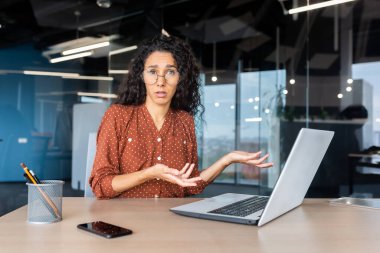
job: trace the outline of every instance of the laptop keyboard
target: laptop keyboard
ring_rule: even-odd
[[[234,216],[244,217],[254,213],[264,208],[266,204],[269,199],[269,197],[261,196],[253,196],[253,197],[224,206],[208,212],[208,213],[219,214]]]

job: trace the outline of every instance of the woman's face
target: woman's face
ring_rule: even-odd
[[[179,81],[179,73],[177,69],[177,64],[173,57],[171,53],[167,52],[162,52],[156,51],[149,55],[145,62],[143,74],[143,78],[146,88],[147,94],[146,103],[163,106],[161,105],[169,106],[174,95],[176,91],[177,85]]]

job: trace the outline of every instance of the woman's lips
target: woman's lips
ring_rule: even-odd
[[[163,98],[167,96],[167,93],[163,91],[158,91],[160,92],[155,92],[156,96],[159,98]]]

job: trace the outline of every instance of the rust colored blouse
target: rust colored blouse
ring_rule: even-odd
[[[138,171],[152,166],[158,163],[163,164],[171,168],[181,170],[186,163],[194,163],[195,165],[191,177],[199,176],[198,165],[197,147],[193,117],[185,111],[177,111],[169,110],[161,129],[158,131],[145,105],[137,106],[112,105],[106,112],[99,127],[97,138],[97,148],[93,167],[89,182],[96,197],[101,199],[116,198],[114,197],[124,198],[181,197],[201,193],[207,184],[205,181],[198,181],[197,186],[191,187],[184,187],[162,180],[151,180],[120,193],[113,190],[112,185],[112,181],[115,176]]]

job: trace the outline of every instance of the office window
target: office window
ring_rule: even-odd
[[[284,92],[284,85],[286,78],[284,70],[274,71],[262,71],[241,73],[240,78],[240,136],[238,147],[241,150],[253,152],[261,151],[265,154],[270,153],[270,160],[276,165],[272,168],[264,170],[243,165],[237,165],[238,179],[238,183],[259,185],[263,187],[273,187],[280,171],[280,167],[279,146],[281,145],[280,138],[280,117],[286,101],[286,94]]]
[[[206,168],[211,165],[224,155],[235,149],[235,84],[224,84],[222,85],[206,85],[204,88],[204,102],[205,110],[204,119],[205,121],[203,134],[202,161],[202,167]],[[234,166],[232,165],[223,171],[223,173],[214,182],[235,183],[235,173]]]
[[[0,10],[11,17],[0,21],[0,182],[24,181],[18,164],[20,159],[28,161],[42,177],[72,180],[71,168],[75,151],[73,140],[73,112],[76,105],[111,103],[119,84],[127,73],[127,67],[137,51],[136,45],[148,38],[161,33],[163,28],[170,36],[177,36],[190,43],[204,76],[204,103],[206,107],[205,124],[201,126],[199,145],[200,161],[204,169],[226,153],[236,149],[268,152],[275,166],[266,170],[253,169],[240,165],[231,165],[215,182],[250,185],[271,189],[300,129],[306,127],[335,131],[335,136],[313,182],[309,196],[336,197],[347,194],[348,174],[346,164],[348,154],[362,152],[373,146],[380,146],[380,115],[378,89],[380,10],[380,5],[378,0],[355,1],[286,16],[283,12],[297,5],[305,5],[306,1],[235,1],[189,1],[166,1],[156,4],[120,0],[105,10],[92,1],[78,1],[74,9],[64,7],[57,1],[8,1]],[[91,50],[88,56],[52,64],[50,59],[62,56],[64,50],[97,43],[100,40],[108,41],[109,45]],[[54,76],[24,74],[24,70],[73,73],[91,77],[101,76],[107,80],[70,79]],[[377,183],[376,179],[364,180],[358,184]],[[84,188],[76,184],[76,175],[74,184],[76,188]],[[103,112],[103,108],[95,111]]]

